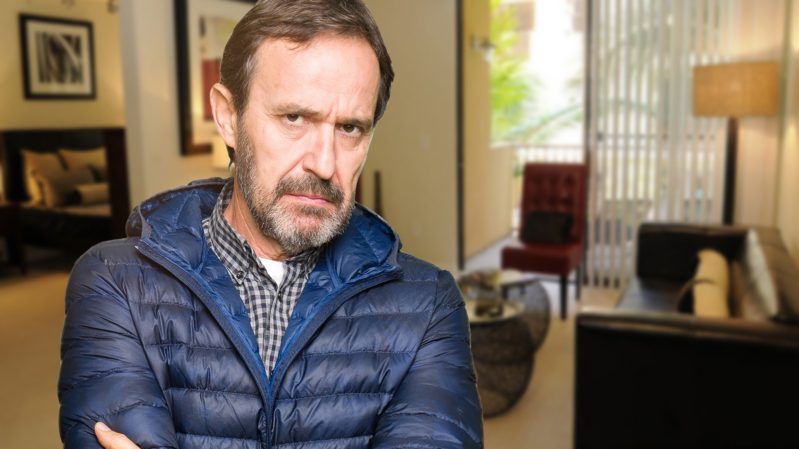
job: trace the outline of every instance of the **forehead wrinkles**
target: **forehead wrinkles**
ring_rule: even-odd
[[[377,58],[367,41],[354,37],[331,35],[323,35],[305,43],[298,43],[283,39],[267,39],[258,50],[254,63],[256,68],[251,90],[258,86],[263,100],[282,103],[288,102],[318,109],[323,103],[328,111],[334,103],[339,108],[359,107],[358,115],[368,114],[370,119],[378,98],[380,78]],[[336,101],[325,104],[328,97]]]

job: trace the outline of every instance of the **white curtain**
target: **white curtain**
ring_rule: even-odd
[[[763,57],[763,53],[744,55],[741,50],[746,39],[743,23],[777,44],[773,46],[778,56],[782,33],[783,0],[591,0],[590,51],[589,55],[590,105],[588,116],[588,157],[591,168],[586,263],[588,285],[622,287],[634,271],[635,233],[639,223],[646,220],[703,223],[720,223],[723,195],[725,120],[695,117],[691,114],[692,66]],[[746,129],[768,130],[777,120],[764,124],[741,122],[741,151],[757,144],[746,141],[757,134]],[[756,171],[759,177],[767,176],[768,168]],[[741,170],[748,171],[745,152]],[[744,188],[745,195],[751,195],[751,189]],[[750,178],[752,173],[743,173],[743,177]]]

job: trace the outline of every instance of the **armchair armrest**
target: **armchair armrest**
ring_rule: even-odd
[[[585,308],[578,314],[577,321],[578,334],[581,329],[588,332],[609,333],[615,334],[620,338],[633,338],[638,335],[668,339],[691,339],[693,345],[702,344],[701,342],[770,347],[796,352],[799,358],[799,326],[784,324],[768,320],[756,320],[700,317],[689,314],[627,309],[603,309]]]
[[[786,447],[795,442],[794,417],[781,410],[795,406],[799,399],[799,327],[767,321],[700,318],[683,314],[618,309],[608,310],[588,310],[581,311],[577,318],[575,384],[575,448],[763,447]]]

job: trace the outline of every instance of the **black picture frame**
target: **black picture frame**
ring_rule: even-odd
[[[209,115],[208,88],[203,88],[203,84],[211,84],[210,74],[216,61],[199,59],[197,52],[200,40],[211,34],[208,30],[213,28],[203,14],[213,15],[211,19],[224,21],[224,27],[229,27],[232,20],[233,25],[255,4],[256,0],[174,0],[177,66],[178,108],[180,131],[180,151],[183,156],[212,153],[212,136],[216,133]],[[221,57],[220,48],[222,43],[217,40],[212,47],[216,47],[216,51]]]
[[[61,100],[90,100],[96,98],[96,83],[93,32],[92,22],[78,20],[21,13],[19,17],[19,27],[23,74],[24,95],[26,99]]]

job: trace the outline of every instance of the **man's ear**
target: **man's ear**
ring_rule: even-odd
[[[210,95],[210,100],[215,124],[218,132],[227,146],[232,148],[236,148],[236,132],[237,120],[232,94],[224,85],[217,83],[211,88]]]

